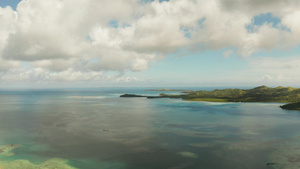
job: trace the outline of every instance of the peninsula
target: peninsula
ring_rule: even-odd
[[[300,110],[300,88],[284,87],[278,86],[280,87],[272,88],[265,86],[260,86],[252,89],[245,89],[247,90],[239,89],[233,89],[229,88],[220,90],[218,89],[211,91],[199,90],[201,91],[181,91],[184,93],[177,95],[170,95],[162,93],[158,96],[148,96],[129,94],[122,95],[119,97],[145,97],[149,99],[160,98],[174,98],[186,100],[191,101],[198,101],[221,102],[270,102],[289,103],[280,107],[283,109],[294,110]],[[163,91],[168,91],[164,89]],[[159,91],[158,89],[154,91]]]

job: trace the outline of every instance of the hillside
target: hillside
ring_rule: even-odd
[[[264,86],[261,86],[251,89],[244,90],[240,89],[228,89],[218,90],[218,89],[211,91],[196,91],[190,92],[186,95],[181,95],[182,99],[193,100],[200,100],[209,101],[212,99],[216,99],[221,101],[232,102],[273,102],[292,103],[299,102],[300,100],[300,88],[284,87],[268,88],[270,87]]]
[[[132,97],[146,97],[150,99],[159,98],[178,98],[191,101],[199,101],[222,102],[268,102],[291,103],[298,103],[296,104],[288,104],[280,107],[284,109],[296,110],[300,110],[300,88],[284,87],[279,86],[275,88],[270,88],[266,86],[260,86],[252,89],[245,89],[247,90],[239,89],[233,89],[229,88],[220,90],[218,89],[211,91],[207,91],[203,90],[199,91],[184,91],[183,94],[177,95],[169,95],[162,93],[158,96],[141,96],[137,95]],[[123,97],[128,97],[128,94],[120,96]]]

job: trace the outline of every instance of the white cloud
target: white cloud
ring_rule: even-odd
[[[232,53],[233,55],[234,51],[232,50],[228,50],[224,52],[223,51],[223,55],[225,58],[229,58]]]
[[[283,81],[282,75],[271,76],[269,75],[264,75],[261,79],[262,84],[265,84],[272,83],[270,84],[279,83],[279,84],[282,83],[282,79]]]
[[[7,39],[8,39],[9,35],[15,32],[15,25],[17,21],[17,15],[10,7],[2,8],[0,6],[0,45],[0,52],[5,47]]]
[[[63,71],[59,72],[55,72],[49,71],[39,68],[36,68],[32,69],[17,69],[9,71],[8,73],[1,76],[1,80],[8,81],[59,81],[92,81],[99,80],[102,78],[103,74],[100,72],[81,72],[70,69]]]
[[[253,77],[249,78],[249,80],[256,81],[258,80],[265,83],[268,84],[273,84],[284,85],[282,84],[288,85],[292,84],[298,86],[300,79],[299,74],[298,76],[297,72],[300,72],[300,57],[298,56],[294,56],[292,57],[278,58],[266,57],[262,57],[249,59],[249,68],[247,72],[243,72],[244,74],[251,75],[255,75],[254,79]],[[257,79],[257,77],[261,78]]]
[[[157,0],[150,3],[143,3],[139,0],[114,1],[108,0],[23,0],[14,12],[11,8],[0,8],[0,70],[8,73],[2,73],[2,79],[24,79],[28,78],[48,80],[59,80],[63,79],[76,80],[92,80],[101,75],[105,71],[139,71],[148,69],[150,63],[160,60],[171,54],[175,53],[180,49],[194,51],[203,50],[216,50],[230,47],[236,49],[238,55],[245,57],[262,50],[271,50],[276,48],[285,49],[299,45],[300,41],[300,25],[298,21],[300,16],[300,5],[298,0],[212,0],[172,0],[161,3]],[[247,30],[246,25],[253,24],[253,17],[264,13],[270,13],[283,21],[276,27],[271,24],[256,25],[253,32]],[[26,69],[22,75],[16,76],[16,72],[21,69]],[[225,51],[224,56],[229,57],[234,51]],[[21,66],[24,61],[30,65],[30,69]]]

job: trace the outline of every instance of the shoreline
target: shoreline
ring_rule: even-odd
[[[300,110],[300,88],[282,87],[281,86],[276,88],[270,88],[266,86],[261,86],[251,89],[241,90],[243,89],[221,89],[223,90],[216,89],[212,91],[207,91],[203,90],[199,91],[189,91],[169,89],[163,89],[147,90],[150,91],[182,91],[183,94],[175,95],[170,95],[163,93],[157,96],[153,96],[130,94],[124,94],[119,97],[144,97],[148,99],[168,98],[173,99],[181,99],[187,101],[197,101],[216,102],[220,102],[225,103],[223,102],[242,103],[278,103],[285,104],[278,107],[287,110]]]

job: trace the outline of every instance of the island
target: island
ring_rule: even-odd
[[[300,102],[296,102],[298,103],[293,103],[287,104],[280,106],[280,108],[288,110],[299,110],[300,112]]]
[[[260,86],[252,89],[234,89],[230,88],[226,89],[221,89],[223,90],[218,89],[211,91],[199,90],[201,91],[185,91],[181,90],[183,94],[174,95],[170,95],[163,93],[157,96],[149,96],[129,94],[124,94],[119,97],[145,97],[149,99],[162,98],[168,98],[181,99],[191,101],[198,101],[221,102],[269,102],[288,103],[288,104],[280,106],[282,109],[293,110],[300,110],[300,88],[284,87],[280,86],[278,87],[272,88],[265,86]],[[155,91],[169,91],[166,89],[160,90],[156,89]]]
[[[148,89],[144,91],[177,91],[185,93],[188,92],[193,92],[189,90],[177,89]]]
[[[121,97],[148,97],[146,96],[139,95],[133,94],[125,94],[120,96]]]

